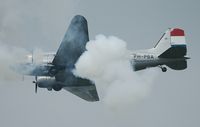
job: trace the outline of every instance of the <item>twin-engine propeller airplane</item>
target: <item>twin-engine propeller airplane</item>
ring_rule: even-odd
[[[14,67],[15,71],[24,75],[35,76],[35,81],[32,82],[35,84],[35,91],[37,94],[37,87],[46,88],[49,90],[61,91],[59,90],[64,89],[76,95],[85,100],[90,101],[99,101],[99,98],[96,89],[95,85],[92,81],[75,76],[72,71],[75,67],[75,64],[81,55],[86,49],[85,46],[89,39],[87,21],[83,16],[78,15],[73,18],[69,27],[62,41],[57,53],[48,53],[42,55],[42,62],[38,64],[34,62],[34,55],[28,55],[28,58],[32,60],[29,62],[19,64]],[[157,66],[161,68],[163,72],[167,71],[166,67],[162,66],[165,65],[176,70],[181,70],[187,68],[187,61],[188,57],[186,57],[186,45],[184,33],[183,29],[176,28],[168,29],[166,33],[163,35],[154,48],[146,50],[141,50],[133,52],[129,55],[131,56],[130,61],[133,68],[136,71],[151,67],[155,67]]]

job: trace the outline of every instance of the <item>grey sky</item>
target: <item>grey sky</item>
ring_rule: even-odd
[[[155,81],[150,95],[133,108],[128,110],[128,113],[117,113],[105,108],[102,102],[92,103],[86,102],[63,90],[60,92],[49,92],[45,89],[38,89],[38,94],[34,94],[34,85],[31,83],[34,78],[25,78],[24,82],[19,80],[15,81],[0,81],[0,126],[5,127],[36,127],[45,127],[43,126],[53,127],[57,126],[62,127],[79,127],[77,126],[100,127],[104,126],[107,127],[135,127],[133,126],[142,127],[186,127],[190,126],[195,127],[200,127],[200,108],[199,68],[200,63],[199,56],[199,36],[200,16],[198,13],[200,10],[200,2],[197,0],[164,0],[153,0],[149,1],[141,0],[102,0],[98,1],[90,0],[33,0],[0,0],[0,42],[9,45],[22,47],[30,50],[33,48],[38,47],[48,51],[57,50],[61,40],[69,24],[72,17],[77,14],[84,15],[88,20],[90,39],[94,39],[96,34],[114,35],[126,41],[130,50],[150,48],[154,46],[162,34],[169,27],[180,27],[184,29],[186,33],[186,38],[188,46],[188,55],[192,58],[188,62],[188,68],[183,71],[174,71],[169,69],[167,73],[160,72]]]

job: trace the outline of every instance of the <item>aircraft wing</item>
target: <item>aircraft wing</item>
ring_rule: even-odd
[[[86,49],[85,46],[86,44],[89,40],[88,30],[87,21],[83,16],[78,15],[73,18],[69,27],[57,52],[52,63],[57,69],[58,71],[55,76],[56,80],[56,81],[61,82],[66,85],[63,88],[72,93],[85,100],[90,101],[98,101],[99,99],[96,89],[95,85],[89,80],[77,77],[71,71],[75,68],[75,64],[81,55]]]
[[[53,65],[57,66],[74,68],[74,65],[78,59],[85,50],[85,46],[88,41],[89,41],[88,29],[87,20],[82,16],[78,15],[73,18],[69,27],[64,37],[58,50],[52,63],[53,63]]]
[[[80,86],[82,85],[71,87],[72,86],[68,87],[64,87],[64,89],[81,98],[87,101],[93,102],[95,101],[99,101],[98,93],[97,93],[95,85],[91,84],[93,85],[84,86]]]

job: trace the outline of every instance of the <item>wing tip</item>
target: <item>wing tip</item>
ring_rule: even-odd
[[[87,21],[85,17],[81,15],[75,15],[73,19],[72,18],[72,22],[83,22],[87,23]]]

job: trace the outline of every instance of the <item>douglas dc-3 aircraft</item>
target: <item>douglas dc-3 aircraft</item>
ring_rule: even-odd
[[[15,67],[15,71],[16,71],[24,75],[28,75],[35,76],[35,81],[32,82],[35,84],[35,92],[37,93],[37,87],[43,88],[47,88],[49,90],[55,89],[54,90],[59,92],[62,88],[76,95],[85,100],[90,101],[99,101],[99,98],[96,89],[95,85],[92,81],[75,76],[72,71],[75,67],[75,64],[81,55],[86,49],[85,48],[86,43],[89,41],[87,21],[83,16],[78,15],[73,18],[69,27],[62,41],[57,53],[51,53],[43,55],[43,62],[39,64],[34,62],[33,58],[33,54],[28,56],[31,58],[31,61],[27,63],[23,63],[19,64]],[[161,68],[163,72],[167,72],[167,68],[162,65],[165,65],[176,70],[181,70],[187,68],[187,61],[188,57],[186,57],[186,45],[184,33],[182,29],[177,28],[173,28],[167,30],[158,42],[154,48],[146,50],[142,50],[131,52],[130,57],[130,62],[134,70],[136,71],[151,67],[155,67],[157,66]]]

